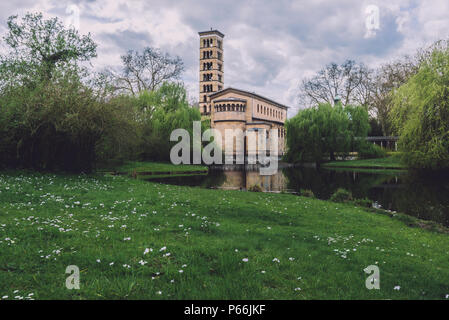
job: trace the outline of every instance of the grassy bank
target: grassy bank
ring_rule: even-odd
[[[330,162],[323,164],[323,167],[349,168],[370,169],[407,169],[400,161],[399,157],[394,155],[388,157],[375,159],[353,160],[340,161],[336,161]]]
[[[340,204],[285,194],[271,194],[203,189],[155,184],[121,176],[82,176],[17,173],[0,173],[0,298],[28,297],[40,299],[324,299],[444,299],[449,293],[449,235],[406,226],[403,222],[387,216],[369,212],[349,204]],[[77,265],[81,271],[80,290],[65,289],[66,269],[68,265]],[[362,270],[371,265],[380,267],[380,290],[366,290],[365,280],[369,276]]]
[[[121,165],[107,168],[99,169],[100,172],[116,172],[124,174],[151,175],[183,174],[192,173],[207,172],[208,170],[207,166],[195,165],[186,165],[182,164],[178,165],[174,165],[170,163],[160,162],[147,162],[129,161]]]

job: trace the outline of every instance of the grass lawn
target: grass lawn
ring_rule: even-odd
[[[0,297],[46,299],[444,299],[449,293],[449,235],[406,226],[403,222],[388,216],[369,212],[349,204],[340,204],[292,195],[213,190],[157,184],[120,176],[53,175],[18,172],[2,172],[0,178]],[[369,290],[364,286],[367,275],[363,270],[372,264],[380,267],[380,290]],[[80,290],[67,290],[65,268],[75,264],[81,271]]]
[[[208,168],[206,166],[198,165],[186,165],[182,164],[178,165],[174,165],[170,163],[158,162],[147,162],[129,161],[117,167],[112,168],[102,169],[99,171],[108,171],[125,172],[129,174],[135,172],[138,174],[156,174],[177,173],[200,172],[207,172]]]
[[[323,167],[334,167],[347,168],[380,169],[406,169],[404,165],[402,164],[397,156],[390,156],[385,158],[371,159],[358,160],[336,161],[330,162],[323,164]]]

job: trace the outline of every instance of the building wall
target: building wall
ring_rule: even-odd
[[[223,140],[225,136],[225,130],[238,128],[245,132],[249,129],[263,129],[267,130],[274,129],[278,129],[278,148],[279,154],[283,154],[285,147],[285,135],[284,124],[286,117],[286,110],[266,101],[229,91],[211,99],[211,127],[220,130]],[[244,106],[244,112],[240,111],[232,111],[232,105],[234,108]],[[226,107],[226,111],[218,111],[215,109],[224,106]],[[231,107],[231,111],[227,111],[227,106]]]

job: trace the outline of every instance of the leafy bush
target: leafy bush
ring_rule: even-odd
[[[341,188],[338,189],[333,193],[330,199],[331,201],[336,202],[346,202],[351,201],[353,200],[352,193],[349,191],[345,189]]]
[[[371,208],[372,206],[372,202],[373,204],[372,200],[371,200],[367,198],[362,198],[364,199],[355,199],[353,202],[357,205],[362,207],[366,207]]]
[[[307,189],[303,189],[300,191],[300,195],[306,197],[314,198],[315,196],[312,190]]]
[[[383,158],[387,156],[387,152],[383,149],[377,145],[369,143],[363,143],[360,147],[359,151],[358,152],[358,157],[361,159]]]
[[[109,104],[98,99],[92,91],[79,82],[75,74],[58,76],[54,74],[52,81],[36,81],[32,87],[24,86],[11,87],[4,91],[1,97],[0,114],[0,134],[2,138],[0,148],[0,162],[9,167],[22,167],[40,170],[62,170],[66,171],[87,172],[92,171],[96,158],[96,147],[106,131],[110,129],[119,134],[127,134],[121,130],[117,115],[120,111],[110,108]]]
[[[256,184],[257,185],[253,185],[249,187],[248,191],[255,192],[263,192],[262,188],[261,186]]]

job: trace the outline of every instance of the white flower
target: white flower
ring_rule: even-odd
[[[394,290],[400,290],[400,286],[396,286],[395,285]]]
[[[244,262],[248,262],[248,258],[243,258],[242,261]]]
[[[301,288],[298,287],[298,288],[293,289],[296,291],[301,291]]]
[[[292,257],[289,258],[290,261],[294,261],[296,259]]]
[[[124,238],[124,241],[128,241],[131,240],[131,237],[128,237]]]
[[[3,299],[7,299],[9,297],[6,295],[1,298]]]
[[[147,262],[143,260],[140,260],[138,263],[142,265],[148,264],[147,263]]]
[[[261,273],[264,274],[267,272],[263,270],[262,269]]]
[[[271,261],[275,262],[280,263],[280,260],[277,258],[275,258]]]
[[[115,262],[112,262],[108,265],[112,266],[114,263]]]
[[[182,265],[182,269],[183,268],[187,267],[187,264],[183,264],[185,265]]]
[[[445,298],[448,299],[449,299],[449,294],[446,294]]]
[[[153,251],[153,249],[151,248],[147,248],[145,249],[143,254],[145,255],[148,254],[148,253]]]
[[[162,291],[158,291],[157,294],[161,295],[162,293]]]
[[[160,250],[161,253],[161,251],[165,251],[166,249],[165,245],[164,248],[163,246]]]
[[[99,263],[102,261],[99,259],[97,259],[96,262]]]
[[[179,273],[183,273],[184,271],[183,270],[179,270]]]

